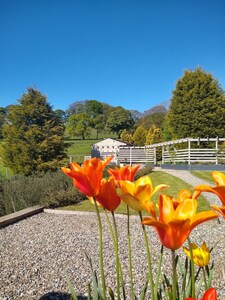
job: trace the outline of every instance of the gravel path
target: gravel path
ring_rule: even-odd
[[[186,182],[192,186],[194,187],[195,186],[203,184],[211,185],[213,185],[208,182],[198,178],[193,175],[188,171],[182,170],[173,170],[157,168],[155,170],[161,171],[169,174],[179,178]],[[203,196],[207,199],[210,204],[215,204],[219,206],[221,206],[221,202],[218,198],[218,197],[213,194],[207,193],[202,193]]]
[[[0,300],[24,300],[39,299],[50,292],[61,292],[68,293],[64,272],[70,276],[76,291],[85,296],[87,282],[91,281],[90,269],[84,253],[86,252],[92,259],[94,268],[98,271],[98,228],[95,214],[87,213],[63,214],[56,214],[44,212],[9,226],[0,230]],[[225,220],[221,219],[220,225],[217,221],[211,221],[196,228],[191,235],[191,239],[199,244],[205,240],[211,248],[216,241],[220,241],[216,248],[212,253],[212,258],[215,263],[215,274],[213,284],[218,290],[221,300],[225,299],[225,253],[224,249],[225,241]],[[131,227],[133,259],[133,268],[135,283],[135,293],[139,295],[146,279],[147,269],[147,262],[139,218],[134,216],[131,219]],[[114,287],[115,283],[115,264],[113,247],[104,216],[102,216],[104,231],[104,255],[107,285]],[[118,215],[117,219],[120,241],[120,254],[127,288],[129,291],[129,284],[126,227],[126,218]],[[160,244],[153,229],[148,227],[147,230],[151,249],[154,273]],[[170,256],[170,251],[166,250],[163,262],[163,268],[167,274],[171,275]],[[184,179],[184,173],[181,178]]]

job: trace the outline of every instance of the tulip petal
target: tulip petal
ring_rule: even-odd
[[[212,208],[222,214],[222,215],[225,219],[225,206],[219,207],[215,205],[211,205]]]
[[[225,174],[221,172],[215,171],[211,173],[212,176],[216,184],[216,186],[225,186]]]
[[[197,214],[193,217],[191,225],[191,230],[192,230],[198,225],[206,221],[212,220],[218,218],[218,214],[213,211],[209,210],[211,211],[204,211]]]
[[[154,189],[152,193],[153,194],[157,192],[165,189],[169,187],[170,186],[163,184],[159,184],[161,185],[157,185]]]

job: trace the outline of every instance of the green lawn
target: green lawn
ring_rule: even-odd
[[[162,191],[161,193],[169,194],[170,195],[176,197],[178,193],[179,190],[184,189],[190,189],[191,191],[191,186],[186,183],[178,178],[162,172],[154,171],[156,172],[151,173],[150,176],[152,180],[153,184],[153,186],[155,186],[159,184],[166,184],[170,186],[168,189]],[[65,206],[67,207],[60,208],[64,210],[83,211],[95,211],[95,208],[93,204],[92,204],[87,200],[77,205]],[[198,209],[199,211],[206,210],[210,209],[210,208],[206,199],[201,196],[198,200],[199,205]],[[116,213],[126,214],[126,206],[123,202],[116,211]],[[158,194],[157,194],[153,196],[152,200],[156,202],[158,198]],[[132,211],[132,214],[136,214],[136,212]]]
[[[212,184],[216,184],[215,183],[211,175],[211,171],[192,171],[191,173],[195,176]],[[224,173],[223,171],[222,173]]]
[[[108,137],[115,138],[115,135],[110,134],[109,136],[100,135],[99,139],[88,139],[84,140],[76,139],[67,139],[66,142],[67,144],[68,142],[69,146],[67,149],[67,154],[69,155],[73,155],[73,161],[75,161],[81,163],[84,161],[84,156],[90,156],[91,154],[91,146],[96,143],[100,141],[105,137]]]

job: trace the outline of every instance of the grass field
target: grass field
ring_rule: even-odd
[[[191,191],[191,186],[186,183],[178,178],[162,172],[156,171],[150,174],[153,183],[153,187],[159,184],[166,184],[170,186],[170,187],[160,193],[168,194],[175,197],[177,196],[179,190],[184,189],[190,189]],[[65,210],[82,211],[95,211],[95,209],[94,205],[89,202],[89,200],[87,200],[77,205],[73,205],[61,208],[61,209]],[[206,199],[201,196],[198,200],[199,206],[199,211],[205,210],[209,210],[210,208]],[[117,210],[116,213],[126,214],[126,205],[122,202],[121,204]],[[158,198],[158,194],[155,194],[152,199],[155,203],[156,202]],[[132,211],[132,214],[136,214],[136,212]]]
[[[195,176],[210,183],[215,185],[215,183],[211,175],[211,171],[192,171],[191,173]],[[224,173],[223,171],[222,173]]]

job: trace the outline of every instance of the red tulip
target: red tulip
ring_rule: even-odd
[[[92,197],[96,196],[99,192],[101,186],[102,174],[105,167],[112,159],[112,157],[109,157],[102,161],[98,158],[93,158],[84,162],[83,167],[82,167],[78,164],[74,162],[70,163],[70,168],[68,168],[62,167],[62,171],[68,176],[72,178],[74,184],[77,188],[79,190],[84,194],[90,197]]]

